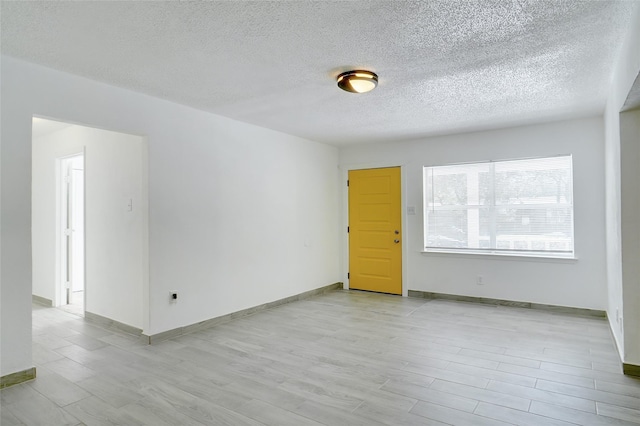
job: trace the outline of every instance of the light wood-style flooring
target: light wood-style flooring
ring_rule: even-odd
[[[288,304],[147,347],[135,337],[88,323],[81,318],[58,309],[33,306],[33,356],[39,377],[34,381],[1,390],[1,426],[20,425],[287,425],[469,425],[473,426],[492,425],[640,425],[640,380],[623,375],[606,320],[528,309],[384,295],[352,291],[335,291],[309,299]]]

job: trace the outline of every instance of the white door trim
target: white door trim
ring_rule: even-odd
[[[340,184],[342,188],[341,229],[341,270],[343,278],[343,289],[349,289],[349,237],[347,231],[349,220],[349,194],[347,185],[348,175],[349,171],[354,170],[397,167],[401,168],[401,214],[402,236],[402,297],[408,297],[408,289],[406,284],[407,270],[408,235],[405,202],[406,198],[406,166],[402,164],[382,162],[375,163],[355,164],[348,164],[340,165]]]

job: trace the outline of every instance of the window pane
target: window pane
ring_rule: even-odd
[[[430,212],[428,222],[428,234],[426,245],[430,247],[443,248],[467,248],[467,210],[443,210]]]
[[[571,190],[572,186],[570,157],[555,157],[553,158],[499,162],[495,164],[495,186],[496,204],[564,204],[571,203]]]
[[[572,163],[571,156],[434,167],[425,167],[425,247],[436,248],[553,252],[573,253]]]
[[[438,248],[461,248],[478,249],[490,247],[489,220],[489,208],[470,208],[463,210],[438,210],[429,212],[428,219],[428,229],[426,246]]]
[[[573,251],[572,234],[572,208],[531,209],[523,208],[498,208],[496,222],[496,249],[503,249],[528,251],[532,250],[541,251]]]
[[[479,205],[489,205],[492,203],[493,189],[493,176],[488,168],[478,173],[479,195]]]
[[[459,173],[456,174],[447,174],[435,175],[433,179],[433,186],[434,190],[433,195],[433,204],[441,206],[448,205],[467,205],[467,196],[466,175]]]
[[[480,209],[479,222],[479,227],[478,244],[477,248],[482,249],[488,249],[492,248],[491,243],[491,237],[492,217],[490,208],[484,208]]]
[[[487,204],[489,199],[490,194],[489,163],[478,164],[446,166],[429,168],[425,176],[429,195],[427,201],[429,206],[458,206]]]

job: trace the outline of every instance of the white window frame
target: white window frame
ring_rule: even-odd
[[[513,257],[536,257],[560,259],[575,259],[575,216],[573,194],[573,155],[556,155],[550,156],[474,162],[423,166],[423,232],[423,253],[451,253],[477,255],[493,255]],[[494,177],[495,165],[502,162],[534,160],[555,158],[558,157],[569,157],[569,171],[571,176],[570,197],[571,202],[552,204],[526,204],[526,209],[545,209],[561,207],[571,207],[571,251],[535,250],[497,249],[495,220],[490,220],[490,248],[459,248],[431,247],[427,245],[429,228],[428,219],[429,211],[434,209],[428,204],[431,196],[428,192],[429,186],[427,181],[429,169],[452,166],[468,166],[484,164],[489,164],[492,178]],[[488,210],[490,215],[495,218],[500,207],[507,207],[511,205],[496,205],[495,194],[495,187],[492,187],[490,197],[490,204],[483,205],[439,206],[438,211],[454,210],[461,211],[475,209],[479,211],[483,209]]]

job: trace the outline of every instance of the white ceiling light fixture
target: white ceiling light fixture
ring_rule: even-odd
[[[355,93],[365,93],[371,91],[377,86],[378,81],[378,77],[374,72],[363,70],[352,70],[340,74],[337,78],[338,87],[348,92]]]

